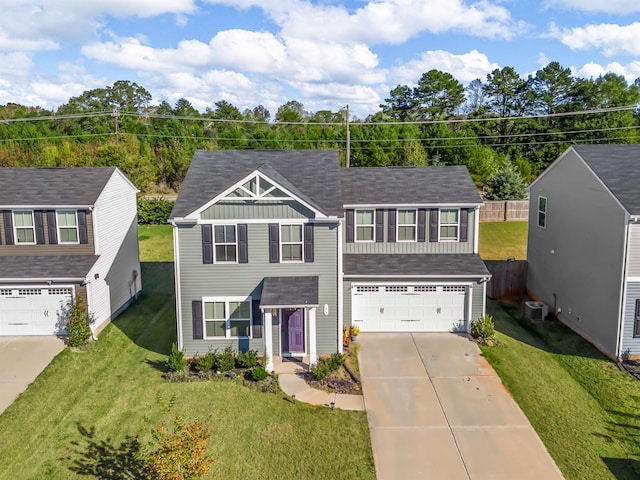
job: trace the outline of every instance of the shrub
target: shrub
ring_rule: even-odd
[[[322,360],[312,365],[311,370],[311,374],[313,379],[317,381],[322,380],[328,376],[332,371],[330,367],[328,361]]]
[[[72,347],[83,347],[87,345],[91,339],[92,333],[90,325],[94,322],[93,316],[89,314],[82,298],[77,292],[75,299],[69,301],[67,306],[66,329],[68,336],[68,345]]]
[[[162,421],[151,430],[152,441],[146,446],[139,448],[135,458],[141,462],[140,474],[142,478],[153,480],[186,480],[202,478],[208,474],[210,466],[213,461],[206,454],[206,449],[210,436],[209,427],[206,423],[198,421],[189,423],[177,416],[174,427],[169,429]]]
[[[268,378],[269,374],[266,370],[262,365],[257,365],[259,366],[255,366],[252,370],[252,377],[254,381],[262,381]]]
[[[216,354],[213,352],[209,352],[202,356],[198,357],[194,363],[194,367],[196,371],[201,372],[206,372],[212,369],[216,361]]]
[[[138,199],[138,224],[166,224],[173,208],[174,202],[161,198],[144,198],[142,197]]]
[[[214,366],[215,369],[221,372],[226,372],[234,369],[236,362],[236,353],[230,344],[224,350],[222,353],[216,355],[216,360]]]
[[[183,352],[178,349],[178,345],[174,342],[171,348],[171,352],[167,360],[166,365],[170,372],[178,372],[182,371],[186,369],[188,364],[184,356]]]
[[[344,363],[345,362],[345,358],[343,354],[339,353],[333,353],[330,358],[326,360],[331,371],[335,371],[339,369]]]
[[[238,367],[243,368],[252,368],[256,366],[258,362],[258,356],[256,351],[252,350],[249,350],[245,352],[239,352],[237,355],[237,363]]]
[[[492,315],[487,314],[485,316],[473,321],[471,327],[471,333],[473,337],[478,339],[482,341],[492,340],[495,334],[495,326]]]

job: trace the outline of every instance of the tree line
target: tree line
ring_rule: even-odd
[[[629,85],[624,77],[611,73],[592,79],[579,78],[555,61],[526,78],[520,77],[511,66],[497,69],[465,87],[450,74],[436,69],[423,73],[414,88],[401,84],[391,90],[377,112],[362,119],[348,118],[350,166],[425,165],[466,165],[477,185],[491,197],[514,196],[513,182],[521,186],[532,180],[570,145],[576,143],[638,143],[640,79]],[[119,166],[142,191],[174,191],[179,189],[195,149],[340,149],[342,161],[346,158],[347,112],[323,110],[309,113],[301,102],[292,100],[281,105],[273,116],[263,105],[242,111],[223,99],[201,113],[182,97],[173,106],[164,100],[155,106],[151,95],[143,86],[122,79],[111,86],[86,91],[53,111],[10,103],[0,107],[0,166]]]

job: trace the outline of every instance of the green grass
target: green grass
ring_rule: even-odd
[[[526,259],[527,238],[527,222],[484,222],[480,223],[479,234],[479,252],[481,257],[485,260],[505,260],[509,257],[514,257],[518,260],[522,260]]]
[[[489,312],[494,315],[499,345],[494,347],[482,347],[483,352],[529,419],[567,479],[636,479],[640,477],[640,382],[627,373],[619,370],[615,364],[601,355],[595,348],[557,321],[534,325],[524,321],[516,307],[489,301]]]
[[[127,453],[131,436],[147,436],[152,426],[168,415],[180,414],[188,421],[198,419],[207,421],[212,428],[208,451],[214,461],[208,479],[244,478],[375,479],[375,474],[366,416],[363,412],[341,411],[293,403],[282,394],[262,393],[232,382],[167,383],[161,376],[166,356],[175,337],[175,316],[173,290],[173,271],[171,263],[144,263],[142,270],[145,288],[140,300],[103,331],[91,350],[86,352],[63,351],[12,406],[0,418],[0,479],[17,479],[130,478]],[[171,414],[162,414],[157,396],[167,402],[176,397]]]
[[[147,262],[173,262],[173,242],[172,229],[171,225],[139,225],[138,232],[140,255],[140,260]]]

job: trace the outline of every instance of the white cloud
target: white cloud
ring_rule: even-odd
[[[444,71],[449,73],[462,83],[466,84],[477,78],[485,79],[487,74],[497,68],[500,68],[498,64],[490,62],[486,55],[475,50],[469,52],[464,54],[458,55],[441,50],[423,52],[419,59],[413,60],[401,66],[393,68],[388,77],[394,78],[396,84],[401,84],[416,85],[423,73],[433,69]]]
[[[596,78],[607,73],[612,73],[623,76],[630,85],[636,79],[640,77],[640,61],[633,61],[625,65],[618,62],[613,62],[606,65],[601,65],[594,62],[590,62],[579,68],[573,67],[577,76],[584,78]]]
[[[32,69],[33,65],[31,57],[25,53],[15,52],[17,53],[12,53],[0,54],[0,75],[15,77],[24,77]]]
[[[549,7],[556,7],[591,12],[597,12],[619,14],[627,14],[636,12],[640,12],[640,3],[636,0],[546,0],[545,4]]]
[[[559,40],[565,45],[573,50],[599,49],[606,55],[611,56],[617,54],[621,54],[640,55],[640,22],[635,22],[625,26],[614,24],[604,24],[590,25],[569,29],[567,28],[561,29],[554,25],[551,25],[548,36]]]
[[[506,8],[485,0],[481,0],[470,4],[461,0],[380,0],[367,2],[363,7],[353,10],[341,5],[314,4],[304,0],[292,0],[285,2],[274,0],[205,0],[209,3],[241,8],[257,7],[262,9],[282,28],[281,35],[287,37],[340,41],[355,41],[369,44],[380,43],[402,43],[422,32],[440,33],[448,31],[459,31],[469,35],[488,38],[510,38],[527,27],[524,23],[514,21]]]

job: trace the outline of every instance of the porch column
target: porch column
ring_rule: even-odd
[[[265,368],[268,372],[272,372],[274,369],[273,347],[272,334],[272,310],[268,308],[263,310],[263,336],[265,344],[265,355],[267,355],[267,362]]]
[[[308,318],[309,340],[309,364],[310,366],[317,362],[316,339],[316,307],[311,307],[313,308],[308,308]]]

